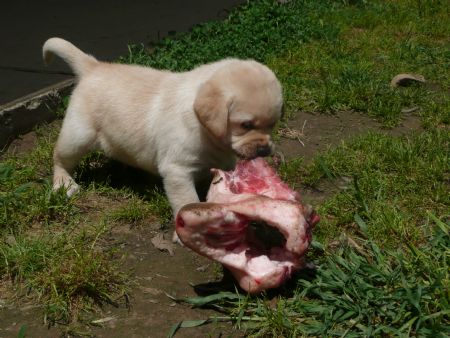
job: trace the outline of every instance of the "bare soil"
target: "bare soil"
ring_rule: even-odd
[[[105,244],[121,248],[125,255],[123,270],[132,272],[134,277],[129,308],[105,306],[102,313],[96,316],[97,326],[84,329],[97,337],[166,337],[172,325],[182,320],[201,319],[220,314],[212,310],[194,309],[186,305],[174,302],[168,295],[178,298],[189,297],[227,289],[234,290],[233,282],[226,278],[221,281],[223,275],[221,267],[181,246],[175,246],[173,255],[155,248],[151,241],[162,229],[150,219],[137,225],[121,224],[113,228]],[[294,119],[287,123],[287,127],[296,132],[296,139],[281,137],[277,150],[282,152],[286,159],[302,156],[307,161],[317,153],[337,145],[343,140],[365,133],[370,130],[384,132],[394,135],[404,134],[420,128],[420,120],[412,115],[406,116],[398,127],[388,130],[383,129],[379,123],[365,115],[347,112],[340,113],[339,116],[308,114],[300,111]],[[0,337],[16,337],[22,324],[27,326],[27,337],[59,337],[67,328],[63,326],[56,326],[48,328],[44,325],[41,309],[25,299],[18,299],[5,298],[6,290],[0,290]],[[215,323],[196,328],[181,329],[175,337],[240,337],[246,334],[241,331],[234,330],[230,323]],[[32,132],[11,143],[8,151],[19,153],[29,151],[36,143],[36,136]],[[305,201],[317,205],[332,192],[330,187],[325,186],[315,190],[307,189],[301,192]],[[84,211],[92,213],[111,206],[105,205],[106,201],[91,201]],[[169,240],[172,230],[167,230],[164,236]]]
[[[374,131],[387,133],[391,135],[402,135],[421,128],[420,119],[414,115],[404,115],[402,120],[397,127],[390,129],[384,129],[380,123],[366,115],[350,112],[342,112],[337,115],[314,114],[305,112],[298,112],[294,118],[287,122],[287,126],[292,129],[297,130],[299,135],[297,139],[283,137],[277,146],[277,150],[282,152],[286,159],[290,159],[301,156],[307,162],[316,154],[329,148],[337,145],[343,141],[370,131]]]

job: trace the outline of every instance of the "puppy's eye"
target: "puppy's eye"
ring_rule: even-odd
[[[249,130],[256,128],[255,127],[252,121],[245,121],[241,123],[241,127],[244,129]]]

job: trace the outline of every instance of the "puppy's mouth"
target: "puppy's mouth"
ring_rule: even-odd
[[[269,156],[273,153],[274,149],[274,146],[270,144],[263,145],[247,144],[248,145],[244,145],[237,148],[232,148],[236,155],[241,159],[246,160],[250,160],[254,159],[258,157],[264,157]]]
[[[255,156],[249,156],[248,154],[244,154],[237,150],[235,150],[233,149],[237,157],[241,160],[251,160],[257,158],[256,154],[253,155]]]

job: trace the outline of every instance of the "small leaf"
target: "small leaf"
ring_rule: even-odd
[[[317,241],[313,240],[311,243],[311,247],[318,250],[323,251],[325,250],[323,244]]]
[[[407,329],[412,327],[413,323],[418,319],[417,315],[416,317],[414,317],[403,325],[398,331],[401,332]]]
[[[428,212],[429,217],[437,224],[444,234],[445,233],[448,237],[449,233],[449,224],[447,224],[443,222],[433,214],[430,212]]]
[[[196,307],[200,307],[215,301],[227,299],[228,300],[236,300],[240,299],[240,295],[229,292],[219,292],[219,293],[203,297],[195,297],[183,299],[179,299],[178,301],[182,301],[192,305]]]
[[[15,168],[13,166],[6,164],[0,164],[0,181],[5,180],[11,177]]]
[[[244,315],[244,309],[242,309],[244,308],[240,309],[238,316],[236,320],[236,323],[237,327],[240,327],[242,319]]]
[[[166,337],[170,338],[174,337],[175,334],[181,326],[181,323],[183,322],[179,322],[175,324],[174,324],[169,331],[168,336]]]
[[[319,157],[318,161],[321,168],[327,177],[328,179],[332,180],[334,179],[334,175],[333,175],[322,157]]]
[[[170,256],[173,256],[175,247],[173,243],[170,241],[164,238],[164,234],[163,233],[159,233],[151,239],[151,243],[152,243],[154,247],[161,251],[167,250]]]
[[[342,321],[347,320],[347,319],[355,316],[356,314],[356,312],[351,310],[345,313],[345,314],[341,316],[340,320]]]
[[[369,215],[369,209],[367,204],[365,200],[362,192],[359,186],[358,180],[357,176],[354,176],[353,179],[355,190],[355,197],[358,202],[359,202],[366,214],[367,215]]]
[[[26,183],[24,184],[23,184],[16,188],[14,192],[18,194],[25,192],[31,188],[33,184],[31,183]]]
[[[431,314],[423,317],[422,320],[423,321],[431,319],[442,316],[449,315],[450,313],[450,308],[449,310],[445,310],[434,313]]]
[[[181,328],[188,328],[197,327],[205,324],[209,322],[209,319],[206,319],[202,320],[187,320],[179,322],[173,325],[170,330],[167,336],[169,338],[170,338],[174,337],[177,331]]]
[[[203,319],[205,320],[188,320],[182,321],[180,327],[183,328],[189,328],[196,327],[209,323],[209,320],[207,319]]]
[[[364,220],[361,217],[358,213],[355,213],[354,215],[354,219],[356,223],[357,223],[361,230],[365,235],[367,235],[368,227]]]
[[[25,338],[26,336],[27,325],[22,325],[19,330],[18,334],[18,338]]]

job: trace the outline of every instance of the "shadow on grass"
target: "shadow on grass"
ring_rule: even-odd
[[[148,189],[155,188],[163,189],[163,185],[162,180],[158,176],[152,175],[146,171],[131,167],[119,162],[100,155],[92,155],[81,163],[76,170],[75,178],[78,184],[86,187],[92,185],[100,187],[106,187],[119,190],[126,189],[131,191],[144,198]]]
[[[75,179],[78,184],[86,187],[92,185],[99,187],[105,187],[120,190],[124,189],[132,192],[145,199],[149,199],[149,191],[156,189],[164,193],[163,181],[161,177],[140,169],[129,166],[100,154],[92,154],[79,165],[75,171]],[[196,184],[197,192],[201,201],[205,200],[212,176],[207,174],[200,180]]]
[[[248,293],[240,287],[230,271],[222,267],[223,271],[223,278],[219,281],[211,282],[194,285],[193,288],[197,295],[203,297],[215,294],[219,292],[236,292],[236,289],[241,295],[245,295]],[[299,280],[301,279],[309,281],[313,281],[316,276],[316,269],[306,267],[293,274],[291,278],[287,280],[285,284],[275,289],[272,289],[265,291],[265,298],[269,300],[280,297],[289,298],[293,297]]]

